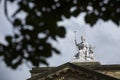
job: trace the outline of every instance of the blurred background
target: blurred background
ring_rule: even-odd
[[[87,38],[88,43],[94,46],[95,46],[94,54],[95,54],[96,61],[102,62],[100,63],[103,64],[120,64],[120,58],[119,60],[120,54],[120,27],[120,0],[98,0],[100,1],[94,0],[83,1],[81,0],[0,0],[0,80],[25,80],[29,78],[30,76],[29,69],[30,71],[32,67],[37,66],[58,66],[67,62],[71,61],[71,60],[76,53],[76,47],[74,43],[75,36],[74,35],[73,31],[76,31],[77,37],[77,42],[81,42],[80,36],[83,35]]]

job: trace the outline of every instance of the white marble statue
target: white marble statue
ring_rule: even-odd
[[[82,42],[81,43],[77,43],[76,38],[75,41],[75,45],[77,46],[78,50],[76,55],[75,55],[73,60],[71,61],[76,62],[83,62],[90,61],[94,61],[95,59],[93,52],[94,47],[93,47],[87,43],[87,42],[84,36],[81,36],[81,40]]]

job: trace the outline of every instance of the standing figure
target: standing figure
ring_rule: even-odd
[[[77,43],[76,39],[75,42],[76,47],[77,45],[78,51],[78,52],[75,56],[75,57],[80,59],[82,61],[87,60],[87,56],[89,55],[89,46],[85,38],[86,37],[81,36],[81,40],[82,42],[81,43]]]

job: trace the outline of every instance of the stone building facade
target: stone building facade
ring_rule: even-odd
[[[27,79],[30,80],[120,80],[120,65],[102,65],[98,62],[78,62],[76,63],[68,63],[61,65],[57,67],[37,67],[33,68],[30,72],[31,72],[31,78]]]

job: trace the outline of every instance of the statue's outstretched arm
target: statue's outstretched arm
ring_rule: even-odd
[[[75,45],[78,46],[76,39],[75,41]]]
[[[74,31],[75,37],[75,45],[78,46],[76,39],[76,31]]]

